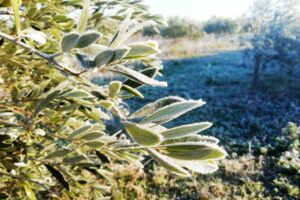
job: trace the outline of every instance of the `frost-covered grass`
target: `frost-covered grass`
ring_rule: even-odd
[[[252,72],[251,68],[249,68],[235,64],[240,62],[241,54],[234,52],[226,52],[218,55],[200,58],[177,60],[165,61],[164,75],[163,79],[167,81],[169,85],[167,88],[160,88],[160,89],[148,87],[142,88],[142,92],[144,92],[145,99],[141,100],[139,99],[129,102],[133,110],[137,109],[148,102],[170,95],[177,95],[185,98],[196,99],[202,99],[208,103],[205,106],[196,110],[173,122],[177,125],[197,121],[209,121],[214,123],[213,127],[209,129],[209,133],[218,137],[221,137],[221,141],[226,145],[231,140],[240,145],[244,145],[253,140],[253,145],[260,141],[272,142],[272,138],[281,132],[281,130],[289,121],[300,123],[300,92],[298,88],[299,80],[298,82],[292,78],[281,78],[276,71],[266,71],[260,86],[257,91],[251,91],[250,87]]]

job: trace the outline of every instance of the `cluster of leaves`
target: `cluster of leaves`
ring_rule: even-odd
[[[282,152],[277,161],[276,165],[280,170],[276,178],[274,178],[273,183],[277,188],[277,192],[281,192],[285,193],[287,197],[294,198],[300,198],[300,189],[299,187],[300,181],[299,177],[300,173],[300,163],[299,165],[300,157],[300,131],[298,126],[294,123],[289,123],[286,128],[283,129],[283,134],[276,138],[276,147]],[[293,177],[290,177],[290,174],[293,174]]]
[[[290,75],[298,69],[300,56],[299,40],[300,36],[298,31],[299,27],[297,23],[298,10],[297,9],[298,1],[290,0],[286,1],[280,0],[267,0],[263,1],[257,1],[253,8],[251,19],[251,22],[254,35],[250,40],[252,47],[252,51],[245,56],[250,57],[255,60],[255,70],[253,83],[253,87],[256,87],[258,81],[260,68],[270,66],[279,68],[281,72],[286,72]]]
[[[237,29],[238,27],[237,22],[234,21],[229,19],[223,18],[218,18],[214,17],[209,20],[203,25],[203,30],[208,34],[214,34],[218,35],[223,34],[230,34],[234,33]]]
[[[159,52],[156,42],[146,42],[124,45],[125,41],[136,32],[149,25],[159,25],[164,23],[160,17],[149,14],[148,9],[138,0],[91,1],[87,0],[52,0],[24,1],[0,2],[3,10],[0,17],[1,22],[0,39],[0,76],[1,80],[0,131],[0,199],[10,198],[15,199],[43,199],[47,198],[62,199],[110,199],[111,188],[115,186],[112,172],[116,163],[120,164],[131,163],[142,166],[143,156],[148,155],[171,172],[183,176],[191,176],[190,171],[207,174],[217,170],[217,161],[225,156],[226,152],[219,146],[216,138],[196,134],[212,125],[207,122],[201,122],[168,129],[161,125],[205,104],[202,100],[187,100],[177,97],[167,97],[147,105],[130,115],[122,103],[123,99],[135,97],[144,98],[138,89],[145,85],[165,87],[166,83],[155,79],[162,67],[156,56]],[[91,68],[104,76],[107,71],[122,75],[122,81],[113,81],[106,85],[94,85],[85,76],[85,72]],[[115,133],[106,129],[106,124],[116,117],[128,132],[121,130]],[[143,63],[144,69],[136,69],[133,64],[137,62]],[[106,28],[104,23],[115,29]]]
[[[173,17],[168,19],[168,26],[161,27],[159,30],[157,28],[153,27],[149,27],[144,30],[143,35],[146,36],[152,36],[157,34],[160,33],[163,38],[179,39],[182,38],[192,40],[197,40],[203,37],[203,33],[201,25],[193,21],[182,18],[177,17]]]

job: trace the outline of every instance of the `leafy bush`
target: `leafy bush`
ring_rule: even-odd
[[[162,67],[156,56],[160,51],[154,42],[148,42],[124,45],[125,41],[133,34],[149,24],[163,24],[161,17],[151,15],[146,7],[138,1],[127,0],[101,1],[56,0],[52,1],[40,0],[38,1],[0,1],[0,5],[4,11],[1,16],[0,41],[0,75],[1,79],[0,134],[0,199],[91,199],[110,198],[112,190],[117,190],[113,173],[117,165],[133,164],[142,167],[144,155],[148,155],[169,171],[180,176],[191,176],[190,170],[205,174],[215,172],[218,168],[216,161],[224,157],[226,153],[218,144],[218,138],[196,135],[201,131],[210,127],[211,123],[203,122],[169,128],[162,125],[205,104],[202,100],[187,100],[177,97],[167,97],[145,106],[130,115],[123,103],[123,99],[135,97],[144,98],[137,89],[145,85],[156,86],[167,86],[167,83],[154,79]],[[125,77],[102,85],[95,85],[89,81],[85,74],[90,68],[104,76],[107,72],[119,74]],[[105,126],[113,120],[118,121],[127,131],[110,132]],[[144,69],[139,70],[134,67],[135,62],[143,63]],[[13,15],[13,24],[10,20]]]
[[[237,28],[237,23],[234,21],[227,19],[223,18],[219,18],[213,17],[213,18],[209,20],[204,24],[203,29],[207,34],[214,34],[218,35],[223,34],[231,34],[235,32]]]
[[[254,61],[254,69],[252,87],[254,88],[257,86],[261,67],[265,67],[272,66],[273,68],[277,67],[281,69],[280,72],[286,72],[290,75],[296,71],[299,66],[300,52],[299,43],[300,45],[300,37],[297,24],[297,17],[298,13],[297,6],[299,2],[292,0],[287,1],[279,0],[266,0],[262,1],[257,1],[253,8],[252,15],[252,23],[254,26],[254,35],[251,39],[252,48],[252,53],[247,55],[252,57]]]
[[[168,27],[164,27],[160,29],[162,37],[167,38],[176,39],[180,38],[184,38],[192,40],[196,40],[201,38],[203,35],[203,33],[200,25],[183,18],[175,17],[174,18],[170,18],[168,21]]]

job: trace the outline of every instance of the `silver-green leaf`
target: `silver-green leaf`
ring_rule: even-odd
[[[172,104],[175,103],[184,101],[184,99],[179,97],[171,96],[170,97],[166,97],[158,100],[143,107],[138,110],[130,116],[130,119],[138,118],[143,117],[149,115],[158,110],[164,107]]]
[[[93,141],[85,142],[83,145],[96,149],[100,148],[106,145],[106,143],[102,141],[100,141],[96,140],[98,141]]]
[[[148,148],[146,149],[149,155],[159,164],[164,167],[172,173],[176,174],[177,175],[186,177],[191,175],[188,171],[179,166],[176,162],[172,162],[169,158],[161,154],[154,149],[150,148]]]
[[[142,74],[141,73],[127,67],[121,66],[122,65],[118,65],[111,68],[108,68],[108,70],[124,75],[133,80],[144,84],[153,86],[166,87],[167,85],[167,83],[165,82],[161,82],[154,79],[148,77]]]
[[[85,48],[89,46],[94,43],[100,38],[101,34],[95,31],[91,32],[88,32],[81,35],[75,47],[78,48]]]
[[[122,82],[118,81],[112,81],[109,86],[109,97],[112,98],[116,97],[120,92],[122,86]]]
[[[199,122],[201,123],[197,123],[186,125],[181,126],[172,128],[162,132],[161,133],[164,137],[165,138],[174,138],[186,136],[200,132],[211,127],[212,125],[212,123],[208,122]]]
[[[95,63],[98,68],[99,68],[105,65],[110,63],[114,56],[114,51],[112,50],[107,50],[103,51],[96,56],[94,60]]]
[[[70,51],[76,46],[80,36],[78,33],[71,33],[64,35],[61,41],[61,45],[63,52],[68,52]]]
[[[162,138],[160,134],[156,132],[145,126],[134,123],[126,122],[125,121],[124,125],[128,133],[135,142],[143,146],[153,146],[157,145],[161,142]]]
[[[156,48],[152,46],[145,44],[134,44],[129,46],[130,49],[128,53],[125,58],[126,59],[137,59],[147,57],[151,55],[152,55],[156,54],[160,52],[159,49]]]
[[[165,123],[174,119],[185,113],[190,111],[205,104],[205,102],[201,100],[187,100],[185,101],[171,104],[160,109],[143,119],[142,123]]]
[[[158,149],[163,150],[166,155],[167,156],[175,159],[184,160],[203,160],[220,159],[224,158],[227,154],[226,151],[217,145],[204,142],[192,142],[190,143],[182,143],[163,145],[157,147]]]

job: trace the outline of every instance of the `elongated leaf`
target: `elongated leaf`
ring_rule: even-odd
[[[110,118],[109,116],[98,108],[99,109],[95,108],[82,108],[84,109],[80,109],[80,110],[83,114],[90,119],[92,119],[98,123],[100,124],[104,124],[103,123],[101,120],[101,119],[105,119],[109,120]]]
[[[3,192],[0,192],[0,199],[4,199],[2,200],[7,199],[10,197],[7,193]],[[0,7],[1,7],[1,6],[0,5]]]
[[[78,155],[74,156],[66,158],[63,159],[63,162],[70,164],[79,163],[81,161],[87,159],[82,155]]]
[[[105,133],[101,132],[97,131],[99,132],[91,132],[84,134],[80,137],[80,139],[87,140],[94,140],[99,138],[105,135]]]
[[[11,144],[1,143],[0,144],[0,149],[7,149],[13,147],[14,145],[10,143]]]
[[[58,170],[51,166],[52,165],[45,164],[45,165],[48,170],[58,181],[62,186],[68,190],[70,190],[70,187],[68,183],[63,176]]]
[[[186,168],[191,171],[202,174],[211,174],[218,170],[218,166],[216,162],[212,160],[198,161],[185,161],[173,159],[170,158],[170,160],[176,163],[182,167]]]
[[[114,50],[114,54],[113,59],[109,62],[114,62],[120,60],[126,56],[129,51],[129,48],[119,48],[121,49],[116,49]]]
[[[12,138],[8,135],[4,135],[0,134],[0,142],[7,141],[5,140],[9,140]]]
[[[179,97],[169,96],[171,97],[167,97],[160,99],[141,108],[130,116],[130,119],[138,118],[143,117],[149,115],[158,110],[164,107],[172,104],[175,103],[184,101],[184,99]]]
[[[74,138],[80,135],[81,134],[85,133],[86,132],[92,128],[93,127],[89,125],[85,125],[76,130],[71,133],[68,137],[69,138]]]
[[[99,108],[91,108],[91,109],[90,113],[92,118],[96,120],[99,119],[103,119],[110,120],[110,116],[104,112]]]
[[[160,52],[159,49],[156,48],[152,46],[145,44],[137,44],[133,45],[130,45],[129,47],[130,49],[128,53],[124,59],[137,59],[147,57],[151,55],[152,55],[156,54]]]
[[[148,127],[133,123],[128,122],[127,121],[124,125],[128,133],[135,142],[141,145],[146,146],[153,146],[159,144],[162,139],[160,134],[159,134],[148,128]]]
[[[35,109],[34,115],[32,116],[35,116],[37,114],[48,105],[51,101],[61,93],[61,90],[57,90],[51,93],[46,97],[38,103]]]
[[[88,32],[81,35],[75,47],[78,48],[85,48],[96,42],[100,37],[102,35],[99,33],[94,31],[92,32]]]
[[[131,27],[130,28],[127,32],[123,37],[121,41],[119,42],[122,43],[132,36],[132,35],[146,27],[151,25],[154,22],[150,21],[144,21],[146,22],[142,22],[135,25]]]
[[[114,55],[114,51],[112,50],[107,50],[103,51],[96,56],[94,60],[95,63],[98,68],[99,68],[107,64],[109,64],[112,59],[113,59]]]
[[[106,143],[102,141],[90,141],[83,144],[84,145],[85,145],[95,149],[98,149],[106,145]]]
[[[31,189],[33,188],[31,184],[29,182],[25,181],[23,182],[22,183],[22,184],[24,188],[25,192],[27,196],[30,200],[36,200],[36,197],[34,191]]]
[[[78,33],[71,33],[64,35],[61,42],[61,45],[63,52],[68,52],[74,48],[76,46],[80,36]]]
[[[89,17],[89,11],[90,5],[89,7],[90,1],[91,0],[84,0],[84,3],[80,18],[79,17],[79,21],[77,27],[78,32],[83,32],[85,29],[87,25]]]
[[[61,96],[68,98],[81,98],[90,96],[91,95],[87,92],[83,90],[73,90],[69,92],[67,92]]]
[[[164,167],[172,173],[176,174],[180,176],[185,176],[183,177],[191,176],[191,174],[187,171],[174,162],[173,162],[167,157],[161,154],[155,150],[151,148],[148,148],[146,149],[150,156],[159,164]]]
[[[142,94],[137,90],[127,85],[125,85],[123,84],[121,88],[121,89],[126,91],[134,95],[135,96],[137,96],[141,98],[144,98],[143,94]]]
[[[58,150],[50,153],[44,158],[47,159],[51,159],[63,157],[69,154],[70,152],[71,154],[71,151],[66,149],[60,149],[62,150]]]
[[[189,143],[182,143],[163,145],[156,148],[163,150],[166,154],[166,156],[176,159],[183,160],[203,160],[220,159],[225,157],[227,153],[226,154],[225,150],[218,146],[217,145],[204,142],[193,142]]]
[[[109,86],[109,97],[112,98],[116,97],[119,93],[121,89],[122,85],[123,84],[119,81],[112,81]]]
[[[154,67],[152,68],[148,68],[144,70],[140,71],[140,73],[148,77],[154,79],[158,72],[158,69]],[[137,88],[142,86],[143,84],[140,83],[130,79],[126,79],[128,80],[125,80],[123,84],[129,86],[133,88]]]
[[[96,151],[97,158],[98,157],[101,161],[103,163],[109,163],[110,161],[108,157],[99,151]]]
[[[213,144],[218,144],[219,142],[219,140],[217,138],[209,136],[206,136],[193,134],[192,135],[176,138],[165,139],[161,144],[162,145],[171,144],[182,143],[199,142],[203,142]]]
[[[20,14],[19,12],[20,0],[11,0],[12,8],[13,8],[14,20],[15,25],[16,29],[16,30],[18,37],[19,38],[21,31],[21,27]]]
[[[154,79],[152,79],[142,74],[141,73],[126,67],[119,65],[117,65],[112,68],[108,68],[108,70],[124,75],[133,80],[144,84],[153,86],[166,87],[167,85],[167,83],[165,82],[161,82]]]
[[[186,136],[197,133],[206,129],[210,128],[212,125],[212,123],[206,122],[200,122],[202,123],[197,123],[186,125],[181,126],[169,129],[161,133],[164,137],[165,138],[173,138]]]
[[[113,48],[117,48],[121,43],[122,40],[125,35],[130,24],[130,20],[132,15],[132,11],[130,10],[126,16],[125,18],[120,25],[118,29],[118,32],[116,33],[109,46]]]
[[[189,101],[186,101],[175,103],[172,104],[164,107],[156,111],[149,116],[145,118],[142,122],[143,123],[155,123],[164,122],[164,123],[172,120],[178,117],[183,114],[192,110],[205,104],[206,103],[201,100],[196,101],[192,100],[187,100]]]

